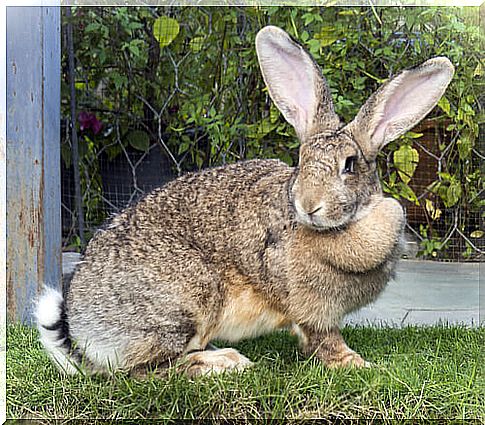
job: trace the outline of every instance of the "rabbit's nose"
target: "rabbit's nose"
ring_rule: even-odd
[[[313,217],[318,213],[322,214],[322,210],[325,210],[325,206],[323,202],[316,203],[311,199],[296,199],[295,206],[297,211],[300,216],[305,216],[309,218]]]
[[[303,212],[309,216],[312,216],[318,212],[322,212],[321,211],[324,207],[323,203],[321,202],[317,203],[310,199],[310,200],[305,201],[304,199],[301,205]]]
[[[311,216],[321,210],[322,210],[322,206],[318,206],[316,207],[311,211],[307,211],[307,213],[310,217]]]

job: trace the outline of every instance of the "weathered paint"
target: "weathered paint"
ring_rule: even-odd
[[[31,319],[33,302],[43,285],[60,286],[61,278],[60,167],[60,7],[7,7],[7,306],[8,316],[29,323]]]
[[[0,289],[2,296],[0,300],[0,315],[2,322],[0,329],[0,380],[1,384],[0,391],[0,423],[4,423],[6,419],[6,323],[5,319],[6,315],[6,299],[5,295],[6,291],[6,109],[6,15],[6,7],[3,3],[0,7]]]

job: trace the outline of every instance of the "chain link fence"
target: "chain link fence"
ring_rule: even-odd
[[[82,202],[87,238],[108,218],[153,189],[187,171],[257,157],[277,157],[295,166],[298,156],[298,146],[275,111],[265,90],[257,66],[253,45],[257,29],[269,23],[279,23],[272,8],[262,11],[257,8],[231,8],[231,12],[215,8],[127,8],[123,13],[109,8],[75,8],[72,18],[64,20],[64,26],[71,24],[74,30],[75,92],[69,91],[66,83],[69,77],[67,66],[63,67],[62,178],[62,216],[64,248],[81,250],[75,202],[75,184],[72,154],[72,123],[79,138],[79,165]],[[448,173],[456,156],[453,152],[460,140],[460,132],[447,131],[448,121],[430,119],[412,131],[423,134],[411,144],[420,157],[409,184],[417,199],[411,201],[401,198],[408,217],[407,232],[422,257],[448,261],[482,261],[485,249],[485,241],[482,211],[462,203],[447,207],[436,191],[431,190],[438,178]],[[483,127],[470,155],[467,172],[482,174],[485,142]],[[380,158],[383,180],[389,179],[394,169],[393,151],[389,150]],[[76,97],[77,122],[71,123],[68,106],[71,95]],[[336,101],[337,110],[345,111],[346,103],[339,96]],[[282,20],[291,22],[292,12],[286,9]],[[340,87],[327,74],[333,92]],[[67,65],[67,38],[64,38],[64,61]],[[370,46],[365,45],[356,55],[364,55]],[[467,196],[483,197],[483,189]],[[375,85],[366,88],[368,94],[375,89]]]

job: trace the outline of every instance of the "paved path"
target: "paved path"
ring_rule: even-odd
[[[429,325],[444,322],[474,326],[480,324],[485,325],[485,263],[449,263],[413,260],[403,260],[399,263],[396,280],[390,282],[388,286],[376,302],[350,315],[345,319],[345,323],[354,324],[402,326],[409,325]],[[79,255],[74,253],[63,253],[63,273],[67,274],[72,272],[74,265],[79,259]]]
[[[407,325],[425,325],[446,322],[455,324],[476,325],[480,323],[485,326],[485,300],[484,263],[449,263],[414,260],[401,260],[398,267],[396,280],[390,282],[377,301],[348,316],[345,322],[353,324],[365,324],[370,323],[375,325],[384,324],[400,326]]]

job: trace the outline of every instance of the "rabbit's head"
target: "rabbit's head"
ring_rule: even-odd
[[[365,215],[367,206],[374,195],[381,192],[376,167],[376,157],[381,148],[409,130],[428,114],[442,96],[454,73],[454,69],[450,61],[443,57],[434,58],[411,70],[405,70],[381,86],[362,107],[353,121],[347,124],[342,123],[334,111],[331,95],[325,80],[318,66],[307,52],[280,28],[269,26],[261,29],[256,38],[256,49],[262,73],[272,99],[287,121],[294,127],[301,142],[299,164],[291,191],[297,220],[304,225],[320,230],[340,227]]]

